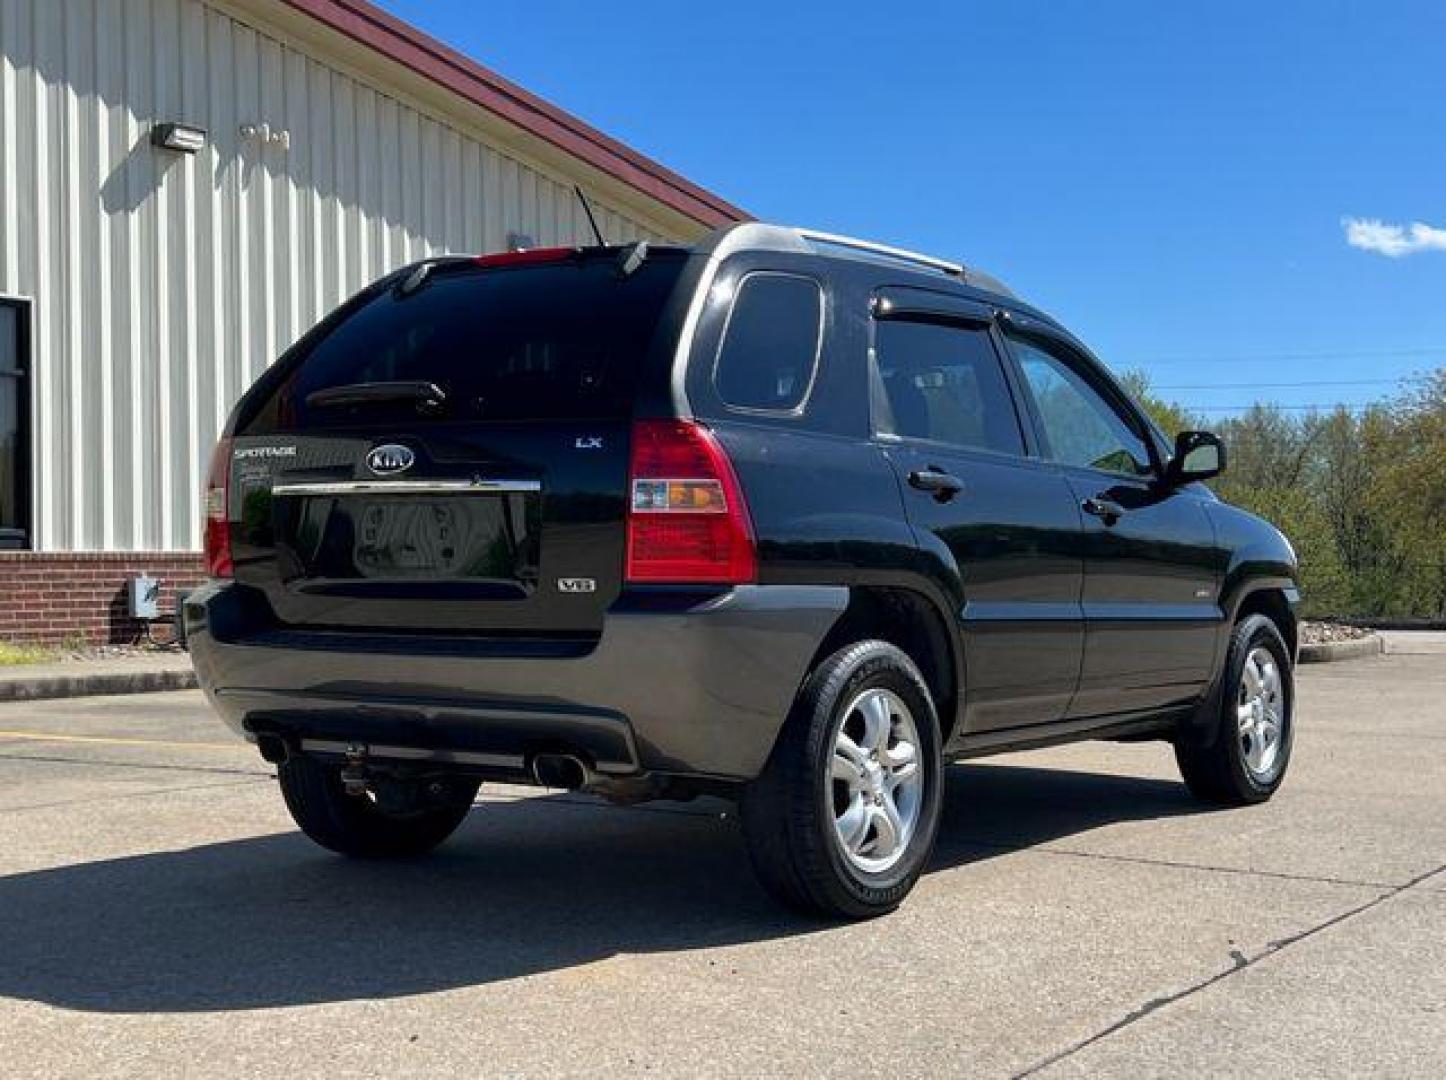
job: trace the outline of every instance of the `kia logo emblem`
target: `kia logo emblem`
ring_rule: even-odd
[[[411,468],[415,462],[415,454],[410,448],[396,444],[386,444],[372,449],[366,457],[366,465],[374,473],[380,475],[392,475],[404,472]]]

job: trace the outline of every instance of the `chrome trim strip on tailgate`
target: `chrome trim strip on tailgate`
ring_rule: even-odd
[[[361,494],[516,494],[541,492],[541,481],[511,479],[493,480],[480,478],[469,480],[346,481],[278,484],[272,487],[273,496],[315,496]]]

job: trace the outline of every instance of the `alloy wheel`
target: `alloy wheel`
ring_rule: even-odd
[[[890,870],[904,856],[917,828],[924,796],[924,776],[918,732],[912,712],[898,695],[880,687],[863,690],[847,707],[837,730],[831,762],[831,793],[836,839],[847,861],[868,874]]]
[[[1243,761],[1247,770],[1255,781],[1268,785],[1282,765],[1282,741],[1286,734],[1287,715],[1283,681],[1277,659],[1270,650],[1262,646],[1256,646],[1248,654],[1243,667],[1237,701],[1237,727]]]

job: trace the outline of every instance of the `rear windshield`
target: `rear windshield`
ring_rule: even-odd
[[[686,258],[681,252],[656,252],[630,277],[619,274],[615,257],[595,256],[539,265],[490,268],[451,264],[438,266],[414,292],[391,287],[364,303],[301,354],[288,357],[275,389],[251,405],[241,435],[353,426],[405,418],[410,424],[464,420],[501,421],[615,418],[630,414],[636,373],[650,346]],[[317,392],[371,384],[436,385],[443,401],[425,400],[425,392],[374,395],[365,401]]]

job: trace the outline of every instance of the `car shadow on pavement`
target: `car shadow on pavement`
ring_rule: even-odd
[[[736,819],[724,803],[620,810],[572,795],[482,803],[456,837],[431,858],[399,863],[352,862],[325,853],[294,832],[47,869],[0,878],[0,996],[98,1012],[133,1013],[233,1010],[401,996],[479,984],[582,965],[618,954],[681,951],[823,931],[830,927],[776,908],[752,879]],[[1179,783],[1013,766],[971,765],[949,769],[944,820],[933,870],[998,856],[1117,821],[1157,818],[1198,811]]]

